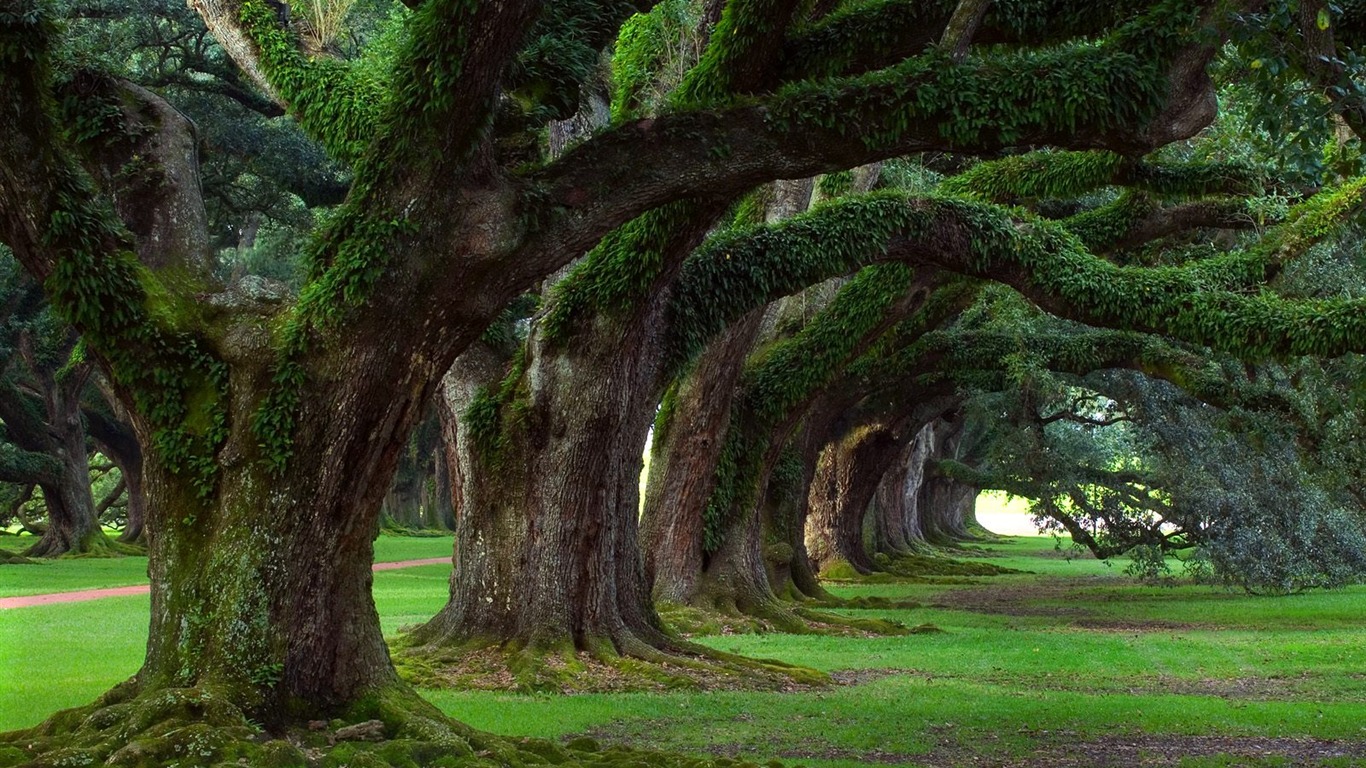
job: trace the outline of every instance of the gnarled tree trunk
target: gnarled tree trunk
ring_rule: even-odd
[[[715,484],[715,474],[730,418],[730,411],[740,371],[760,329],[763,311],[754,312],[709,345],[689,372],[665,397],[651,447],[652,452],[641,524],[646,570],[655,601],[685,603],[694,597],[703,568],[704,510]]]
[[[569,343],[567,348],[553,348],[537,333],[528,341],[527,370],[511,372],[519,382],[515,401],[503,405],[499,424],[478,423],[468,416],[471,406],[507,373],[502,360],[481,346],[464,353],[446,377],[444,389],[445,425],[455,425],[456,530],[455,565],[448,605],[410,638],[413,644],[429,647],[487,644],[536,651],[586,651],[605,656],[621,654],[650,657],[669,644],[650,601],[638,541],[639,475],[654,403],[640,393],[652,391],[657,377],[652,355],[621,354],[621,350],[650,349],[658,323],[622,322],[613,343]]]
[[[901,456],[882,479],[874,498],[874,525],[873,548],[875,553],[881,553],[893,558],[918,553],[926,544],[919,522],[916,506],[917,495],[923,478],[924,465],[929,448],[932,425],[925,425],[903,451]]]
[[[62,376],[38,359],[29,347],[33,340],[27,338],[22,342],[30,371],[40,388],[40,397],[35,397],[12,388],[0,395],[6,402],[0,405],[0,418],[4,419],[8,434],[18,448],[46,458],[44,471],[33,478],[42,492],[48,519],[39,540],[24,553],[29,556],[53,557],[68,553],[88,553],[108,548],[109,543],[100,526],[91,487],[85,425],[82,419],[80,398],[91,369],[89,364],[78,365]]]
[[[907,439],[884,425],[874,424],[856,428],[828,444],[821,458],[810,491],[810,511],[806,526],[807,549],[818,573],[826,574],[846,565],[862,575],[878,570],[864,543],[864,521],[871,502],[881,480],[904,448]]]

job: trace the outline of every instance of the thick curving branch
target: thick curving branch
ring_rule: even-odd
[[[1133,24],[1104,43],[1050,51],[984,55],[955,64],[933,53],[865,76],[791,86],[763,99],[721,110],[681,112],[627,124],[589,140],[527,179],[544,230],[537,243],[589,244],[639,212],[688,195],[733,193],[774,178],[801,178],[913,152],[989,153],[1012,147],[1043,145],[1136,154],[1193,135],[1213,118],[1215,107],[1206,67],[1217,51],[1206,36],[1218,33],[1201,24],[1192,39],[1149,31],[1162,45],[1140,44]],[[642,156],[659,159],[645,168],[635,161]],[[563,259],[548,246],[540,258]]]
[[[1088,252],[1077,238],[1059,223],[1025,217],[1009,209],[970,201],[881,193],[835,202],[775,226],[740,231],[713,238],[685,267],[685,272],[716,270],[719,276],[691,281],[699,287],[724,283],[728,290],[719,294],[705,289],[677,291],[672,312],[680,360],[689,357],[699,340],[714,334],[716,318],[737,317],[786,280],[811,282],[880,261],[900,261],[1008,284],[1050,313],[1091,325],[1154,332],[1252,359],[1302,354],[1337,355],[1366,345],[1366,303],[1354,300],[1293,301],[1269,294],[1248,294],[1274,276],[1287,255],[1334,231],[1331,225],[1361,210],[1365,186],[1350,185],[1307,205],[1304,211],[1248,249],[1178,267],[1121,267]]]

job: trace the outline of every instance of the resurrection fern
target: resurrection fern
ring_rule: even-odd
[[[263,68],[269,81],[289,107],[305,131],[316,140],[336,159],[350,163],[359,159],[374,137],[381,107],[386,101],[387,91],[383,84],[364,70],[331,58],[309,59],[300,52],[293,33],[279,25],[276,13],[265,0],[243,0],[239,19],[258,47]]]
[[[227,437],[227,368],[195,334],[175,328],[177,315],[185,309],[156,306],[156,278],[138,263],[129,249],[108,247],[126,237],[109,213],[90,203],[98,198],[86,179],[73,169],[64,169],[58,181],[59,195],[44,239],[59,257],[45,287],[56,311],[68,322],[82,331],[85,344],[103,355],[117,384],[131,390],[140,410],[154,427],[151,437],[155,453],[174,473],[187,475],[201,500],[214,493],[218,469],[213,455]]]
[[[763,455],[768,446],[769,432],[839,372],[855,350],[883,323],[888,311],[913,285],[913,272],[902,264],[875,266],[858,273],[814,319],[794,336],[778,341],[750,358],[740,381],[741,394],[735,406],[736,419],[728,430],[718,467],[716,486],[704,512],[704,544],[710,552],[720,545],[726,527],[734,515],[747,513],[756,501]]]

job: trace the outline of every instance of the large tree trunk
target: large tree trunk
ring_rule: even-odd
[[[749,514],[731,516],[722,529],[719,547],[708,555],[696,594],[690,602],[695,605],[728,614],[741,614],[761,620],[782,631],[809,632],[810,626],[776,595],[769,580],[770,574],[765,558],[765,534],[763,517],[757,510]]]
[[[622,322],[612,330],[599,327],[587,344],[582,336],[561,349],[549,345],[538,332],[527,343],[527,369],[510,374],[521,377],[515,402],[504,403],[499,424],[481,423],[467,416],[471,407],[506,371],[501,359],[479,346],[463,354],[444,381],[445,424],[456,426],[457,464],[450,470],[457,489],[455,564],[449,602],[437,616],[411,635],[412,642],[424,646],[491,644],[535,651],[587,651],[600,655],[650,656],[669,643],[650,602],[638,541],[639,480],[644,444],[653,412],[657,355],[631,352],[652,350],[658,323]]]
[[[789,516],[780,527],[786,533],[786,541],[792,552],[792,559],[788,569],[789,583],[773,582],[774,593],[793,598],[807,598],[833,603],[837,600],[821,584],[806,544],[806,528],[811,509],[811,489],[816,477],[818,463],[829,436],[847,407],[850,393],[838,387],[825,391],[809,409],[794,444],[797,454],[792,458],[798,462],[796,484],[792,491],[796,496],[787,511]]]
[[[874,498],[874,525],[873,550],[892,558],[914,554],[922,550],[926,545],[917,514],[916,499],[924,475],[924,465],[929,451],[933,425],[925,425],[903,451],[901,456],[882,479]]]
[[[821,458],[810,491],[810,511],[806,526],[807,549],[818,572],[824,575],[846,566],[861,574],[868,574],[878,569],[864,544],[864,519],[882,478],[904,449],[907,439],[886,426],[874,424],[857,428],[828,444]]]
[[[40,538],[25,554],[38,557],[53,557],[68,553],[88,553],[109,548],[110,543],[101,530],[91,487],[85,425],[82,419],[80,398],[91,369],[89,364],[80,365],[61,377],[37,359],[28,348],[30,341],[26,336],[23,344],[29,367],[41,389],[42,421],[26,418],[6,418],[7,430],[21,449],[45,455],[55,461],[56,471],[38,480],[47,512],[48,522]],[[10,415],[12,408],[25,408],[23,403],[13,402],[0,409],[0,414]],[[16,391],[4,394],[8,398],[21,396]]]
[[[927,541],[937,545],[950,545],[975,538],[967,529],[978,489],[962,484],[936,471],[933,466],[940,460],[958,458],[958,448],[964,437],[964,422],[961,418],[936,423],[916,504],[919,523]]]
[[[647,578],[651,584],[655,601],[686,604],[694,597],[703,568],[704,510],[715,485],[715,474],[729,422],[736,381],[762,324],[763,312],[757,310],[712,342],[699,358],[691,371],[666,395],[651,446],[651,458],[641,525]]]

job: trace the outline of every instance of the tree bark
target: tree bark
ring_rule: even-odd
[[[25,554],[34,557],[54,557],[69,553],[87,553],[106,548],[109,543],[100,527],[91,488],[85,426],[81,416],[80,398],[91,369],[89,364],[79,365],[62,376],[38,359],[30,347],[32,340],[25,337],[21,344],[33,380],[40,389],[40,398],[34,398],[13,389],[4,394],[5,403],[0,404],[0,415],[12,440],[21,449],[46,456],[54,461],[55,471],[38,479],[47,513],[48,523],[39,539]]]
[[[914,554],[926,545],[919,523],[916,505],[917,494],[923,478],[924,467],[933,425],[925,425],[903,451],[900,460],[891,467],[881,482],[875,495],[874,540],[874,551],[892,558]]]
[[[694,597],[703,567],[703,512],[714,487],[715,473],[729,423],[731,406],[744,359],[752,347],[763,321],[764,311],[756,310],[709,345],[690,371],[665,398],[665,413],[656,422],[642,523],[646,573],[656,602],[686,603]]]
[[[456,462],[450,469],[457,490],[455,564],[448,605],[410,638],[418,646],[485,644],[535,651],[585,651],[605,657],[623,654],[650,658],[669,644],[650,601],[638,541],[639,473],[658,380],[658,356],[647,352],[656,347],[657,317],[601,321],[590,338],[571,339],[563,349],[552,346],[536,331],[527,342],[526,371],[513,371],[521,389],[516,402],[507,405],[493,445],[464,414],[486,386],[497,383],[507,372],[502,360],[482,346],[463,353],[444,380],[444,424],[456,426]]]
[[[128,416],[113,398],[112,393],[104,392],[109,409],[86,407],[83,411],[89,434],[99,452],[108,457],[119,469],[127,491],[126,523],[118,541],[126,543],[140,542],[144,535],[146,515],[146,498],[142,478],[142,451],[132,427],[126,420]]]
[[[852,431],[827,446],[818,465],[816,476],[811,488],[811,510],[806,527],[807,549],[818,573],[826,573],[845,563],[859,574],[868,574],[878,569],[864,544],[864,519],[882,478],[908,441],[883,425],[872,425]]]
[[[964,421],[960,419],[942,421],[936,425],[916,505],[919,522],[927,541],[939,545],[951,545],[974,538],[967,528],[971,505],[975,503],[978,489],[962,484],[934,470],[934,464],[942,459],[957,458],[958,448],[964,436]]]

